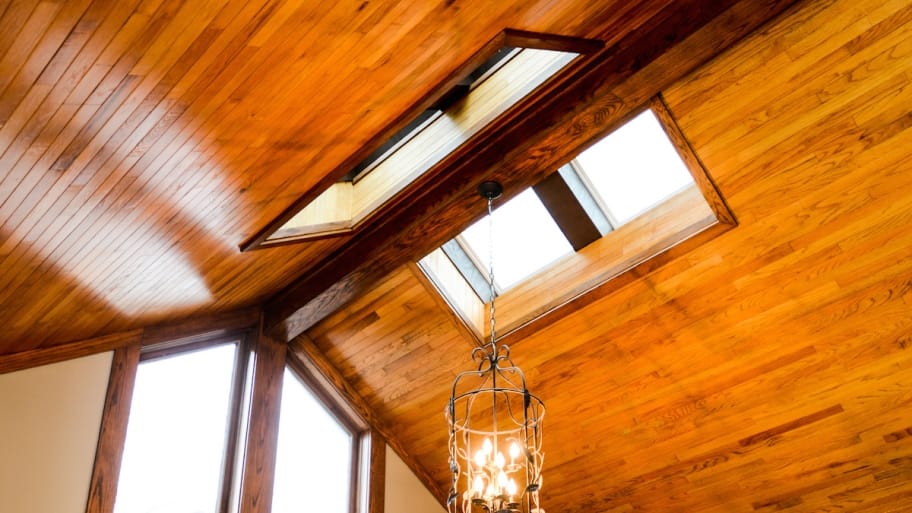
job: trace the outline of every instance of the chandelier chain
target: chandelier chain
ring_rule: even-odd
[[[488,214],[489,248],[488,254],[489,258],[488,275],[488,280],[490,295],[490,338],[491,352],[492,356],[496,356],[496,344],[495,309],[495,300],[496,294],[494,276],[494,232],[493,209],[493,197],[487,197]]]

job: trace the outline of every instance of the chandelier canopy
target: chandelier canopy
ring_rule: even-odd
[[[542,483],[542,419],[545,411],[543,401],[528,390],[523,372],[511,360],[509,346],[497,344],[495,317],[495,294],[493,256],[493,200],[500,196],[502,188],[498,182],[484,182],[477,189],[487,201],[491,243],[488,282],[491,294],[490,313],[490,342],[472,351],[471,357],[476,368],[457,374],[446,410],[449,431],[449,465],[453,477],[447,505],[449,513],[544,513],[539,504],[539,494]]]

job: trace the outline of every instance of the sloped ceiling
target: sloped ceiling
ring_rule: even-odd
[[[646,84],[656,86],[737,218],[740,226],[604,294],[555,322],[507,343],[547,406],[545,504],[547,511],[907,511],[912,497],[912,356],[909,352],[912,317],[910,97],[912,10],[901,2],[803,1],[679,81],[665,73],[690,55],[718,54],[752,13],[782,11],[790,2],[258,2],[157,0],[113,2],[75,0],[0,3],[0,323],[0,354],[264,304],[276,325],[303,307],[335,311],[296,326],[362,395],[438,496],[447,484],[443,407],[451,375],[467,366],[470,343],[405,259],[410,250],[399,238],[342,238],[241,254],[237,248],[297,199],[344,170],[336,169],[505,27],[604,40],[607,54],[677,25],[697,31],[691,39],[670,31],[653,42],[685,48],[631,64],[638,81],[618,81],[604,97],[586,96],[548,112],[568,112],[560,121],[584,131],[596,129],[572,119],[600,120],[615,102],[645,101]],[[474,175],[464,175],[464,189],[423,202],[448,215],[443,239],[472,220]],[[376,275],[352,286],[352,268],[342,268],[363,248],[395,249]],[[515,187],[548,170],[502,174]],[[700,31],[702,17],[727,31]],[[393,234],[397,218],[371,234]]]
[[[534,392],[546,399],[544,507],[550,511],[678,511],[682,512],[823,511],[908,511],[912,502],[912,316],[912,237],[912,174],[909,83],[911,10],[890,2],[867,5],[839,1],[805,3],[662,93],[668,105],[738,219],[739,226],[533,334],[508,339],[515,362],[525,369]],[[308,335],[372,406],[442,492],[448,487],[443,412],[454,373],[470,368],[470,344],[413,266],[400,268],[370,292],[309,330]]]

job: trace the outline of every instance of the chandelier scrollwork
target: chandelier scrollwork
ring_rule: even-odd
[[[447,506],[449,513],[545,513],[538,502],[542,483],[542,421],[545,409],[542,400],[529,391],[523,371],[512,362],[508,345],[497,345],[494,300],[495,293],[492,255],[489,270],[489,283],[491,294],[490,317],[490,342],[473,350],[471,356],[476,368],[457,374],[446,411],[449,430],[449,466],[453,478]],[[489,223],[493,212],[493,200],[500,195],[501,187],[495,182],[486,182],[478,187],[480,194],[487,199]]]

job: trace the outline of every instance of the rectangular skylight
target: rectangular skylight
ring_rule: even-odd
[[[493,239],[494,249],[494,267],[497,288],[502,291],[508,289],[561,257],[574,251],[569,242],[532,189],[527,189],[495,210],[493,215],[494,229]],[[489,220],[485,217],[468,228],[458,238],[467,246],[467,250],[476,257],[478,266],[487,275],[490,251]]]
[[[737,223],[695,157],[660,98],[651,100],[649,108],[606,136],[554,172],[494,212],[495,271],[500,318],[507,333],[556,312],[583,295],[673,247],[683,248],[685,240],[711,229],[720,234]],[[454,239],[461,250],[453,251],[453,240],[424,257],[418,264],[473,337],[480,342],[486,338],[485,305],[490,302],[487,285],[479,276],[488,274],[489,227],[486,217]]]
[[[397,194],[481,130],[563,69],[580,54],[572,52],[531,48],[504,48],[466,76],[461,84],[446,95],[436,104],[378,148],[354,168],[345,181],[334,184],[268,237],[267,242],[350,232]]]
[[[690,173],[653,112],[647,109],[576,157],[573,165],[591,185],[597,198],[614,226],[618,227],[659,204],[694,183]]]

